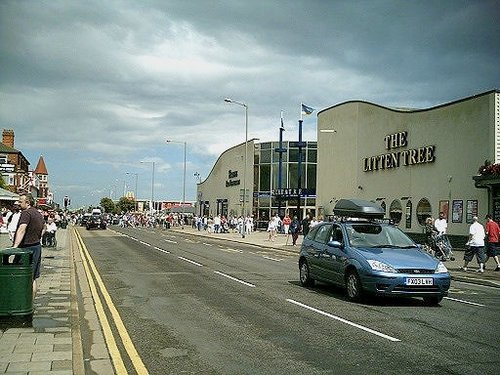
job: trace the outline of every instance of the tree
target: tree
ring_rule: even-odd
[[[0,188],[8,190],[8,185],[6,184],[4,179],[2,175],[0,175]]]
[[[136,205],[135,200],[127,198],[128,197],[122,197],[119,200],[118,204],[117,202],[117,208],[118,208],[120,212],[125,212],[132,211],[134,210]]]
[[[112,213],[115,209],[115,204],[112,199],[111,199],[107,197],[103,197],[100,202],[100,206],[103,208],[106,213]]]

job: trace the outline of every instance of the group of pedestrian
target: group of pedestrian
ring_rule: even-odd
[[[473,216],[473,222],[470,226],[469,231],[469,240],[466,244],[466,250],[464,254],[464,264],[461,270],[466,272],[468,269],[468,265],[473,259],[475,255],[479,266],[476,272],[484,272],[486,264],[490,257],[494,259],[496,263],[496,267],[493,271],[500,271],[500,264],[497,251],[500,235],[500,226],[491,218],[493,217],[489,214],[485,216],[486,221],[486,225],[484,226],[480,223],[477,216]]]
[[[206,231],[209,233],[222,233],[237,232],[243,234],[251,234],[254,230],[254,224],[253,217],[249,215],[245,217],[243,215],[226,217],[220,214],[213,216],[199,216],[195,215],[193,218],[192,226],[201,231]]]
[[[2,219],[7,225],[9,236],[13,248],[21,248],[32,253],[33,287],[33,299],[37,292],[37,279],[40,277],[42,244],[47,245],[48,243],[55,244],[55,234],[57,229],[56,220],[59,221],[65,218],[53,213],[42,211],[35,207],[35,199],[29,194],[22,194],[19,198],[13,205],[11,209],[5,209],[2,215]]]
[[[287,213],[282,220],[278,214],[277,214],[269,219],[267,228],[268,236],[268,241],[274,241],[277,233],[281,233],[292,236],[292,246],[296,246],[297,239],[301,233],[305,236],[309,233],[310,229],[323,221],[321,216],[317,219],[309,214],[307,214],[301,222],[296,215],[292,218]]]

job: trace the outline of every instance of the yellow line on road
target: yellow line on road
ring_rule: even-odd
[[[87,278],[99,319],[103,328],[103,332],[114,367],[117,375],[127,374],[128,373],[123,363],[123,360],[119,351],[106,315],[93,278],[89,266],[87,258],[88,253],[77,230],[73,229],[76,236],[80,253]]]
[[[95,265],[78,232],[77,235],[81,244],[81,247],[85,253],[101,292],[104,297],[108,308],[112,316],[125,349],[136,371],[140,375],[145,375],[149,374],[131,339],[116,308],[113,303],[109,294],[95,266]]]

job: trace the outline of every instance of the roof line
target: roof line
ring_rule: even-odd
[[[385,106],[371,102],[362,100],[351,100],[340,103],[326,108],[318,111],[317,116],[321,113],[329,110],[336,107],[351,103],[363,103],[372,105],[381,108],[395,112],[402,113],[411,113],[428,111],[447,106],[466,101],[494,93],[500,93],[500,89],[494,89],[485,92],[474,95],[449,102],[441,104],[431,107],[420,109],[403,109]]]
[[[201,185],[206,181],[207,181],[217,164],[224,154],[240,146],[245,144],[245,142],[243,142],[238,144],[237,144],[227,149],[219,155],[210,172],[207,176],[203,181],[198,184]],[[247,141],[248,143],[257,140],[259,140],[259,138],[252,138]]]

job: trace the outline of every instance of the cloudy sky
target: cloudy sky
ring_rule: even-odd
[[[278,139],[280,111],[284,110],[286,139],[296,140],[301,102],[320,110],[348,100],[364,100],[387,106],[427,108],[494,89],[500,89],[500,1],[429,0],[431,1],[239,0],[73,0],[0,0],[0,126],[15,130],[15,147],[26,156],[34,168],[43,154],[49,173],[50,186],[60,204],[65,194],[71,197],[73,207],[98,203],[102,197],[120,197],[124,190],[135,190],[136,173],[140,198],[151,197],[152,162],[155,162],[155,199],[180,200],[182,196],[183,144],[166,144],[167,139],[187,143],[187,200],[195,200],[196,182],[194,172],[206,178],[220,154],[226,149],[244,141],[244,107],[223,102],[224,96],[246,103],[249,109],[249,137],[266,141]],[[305,140],[316,140],[316,114],[304,118]]]

